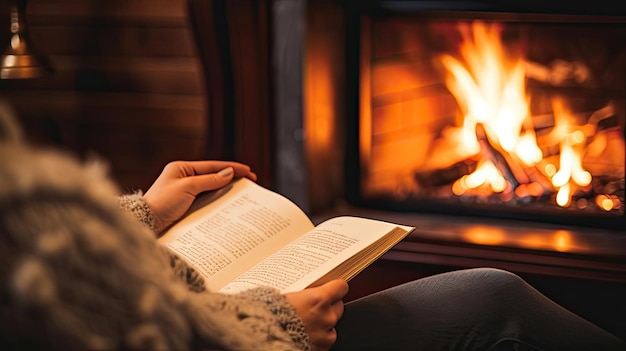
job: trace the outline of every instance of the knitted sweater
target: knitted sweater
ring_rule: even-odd
[[[140,192],[120,197],[118,189],[106,176],[106,167],[97,162],[82,164],[69,155],[51,150],[36,149],[21,140],[0,109],[0,326],[0,349],[93,350],[155,350],[309,350],[311,346],[303,325],[291,304],[273,288],[258,288],[234,296],[207,291],[201,277],[165,247],[159,244],[149,226],[152,216]]]

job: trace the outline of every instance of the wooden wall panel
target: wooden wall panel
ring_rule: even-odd
[[[83,158],[94,154],[108,161],[113,175],[124,189],[147,189],[166,163],[176,159],[201,159],[205,156],[206,116],[204,86],[187,16],[187,0],[29,0],[27,8],[27,20],[33,47],[39,53],[47,56],[53,66],[54,72],[46,77],[24,80],[0,80],[0,98],[12,103],[31,139],[36,143],[61,146]],[[8,43],[8,4],[4,0],[0,10],[0,34],[0,44],[3,49]]]
[[[195,51],[186,29],[179,24],[152,22],[133,23],[114,21],[102,23],[102,20],[87,19],[79,22],[68,21],[67,25],[59,24],[45,24],[39,25],[35,23],[30,26],[33,28],[31,36],[38,50],[50,55],[77,55],[81,56],[94,55],[103,55],[111,57],[120,56],[127,58],[138,57],[195,57]]]
[[[34,19],[37,16],[66,17],[74,17],[81,18],[85,17],[98,18],[102,18],[106,20],[117,19],[144,20],[152,19],[155,20],[178,21],[184,21],[186,17],[186,11],[182,6],[186,0],[108,0],[104,1],[100,0],[29,0],[29,12]]]

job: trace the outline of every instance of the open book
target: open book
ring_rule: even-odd
[[[349,280],[360,272],[416,228],[377,220],[355,217],[336,217],[315,226],[301,209],[285,197],[261,186],[245,177],[234,181],[226,187],[198,198],[186,216],[166,231],[159,241],[166,245],[204,276],[210,290],[226,293],[234,293],[258,286],[271,286],[278,289],[283,293],[297,291],[338,278]]]

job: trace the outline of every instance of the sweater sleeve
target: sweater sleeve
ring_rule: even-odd
[[[279,292],[269,288],[258,288],[246,292],[234,294],[226,294],[210,292],[200,293],[185,306],[190,309],[187,314],[193,328],[202,341],[211,338],[206,336],[215,334],[209,330],[217,326],[227,326],[229,332],[222,335],[219,342],[228,349],[247,350],[270,350],[275,351],[300,350],[309,351],[313,349],[300,318],[295,314],[295,307],[291,306]]]
[[[312,346],[307,332],[302,321],[296,312],[295,307],[288,302],[285,297],[276,290],[268,287],[259,287],[259,288],[248,290],[241,294],[247,296],[254,300],[265,304],[269,310],[273,313],[284,330],[288,332],[294,342],[304,350],[311,350]]]
[[[141,222],[147,226],[154,231],[156,227],[156,223],[154,218],[146,202],[143,197],[143,193],[140,189],[131,194],[126,194],[119,196],[119,201],[121,208],[128,212],[132,214]]]
[[[198,292],[206,290],[204,280],[198,272],[165,246],[160,246],[162,253],[167,257],[174,272],[177,277],[187,284],[190,290]],[[155,223],[154,218],[149,207],[145,201],[141,189],[131,194],[126,194],[119,196],[120,207],[134,216],[142,223],[150,228],[154,233]]]

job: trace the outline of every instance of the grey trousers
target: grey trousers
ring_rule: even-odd
[[[397,286],[347,303],[343,316],[336,327],[338,339],[332,350],[477,350],[488,351],[515,350],[521,351],[576,350],[594,351],[609,350],[626,350],[626,343],[591,323],[565,309],[543,295],[515,274],[498,269],[486,268],[477,268],[449,272],[428,277]]]

